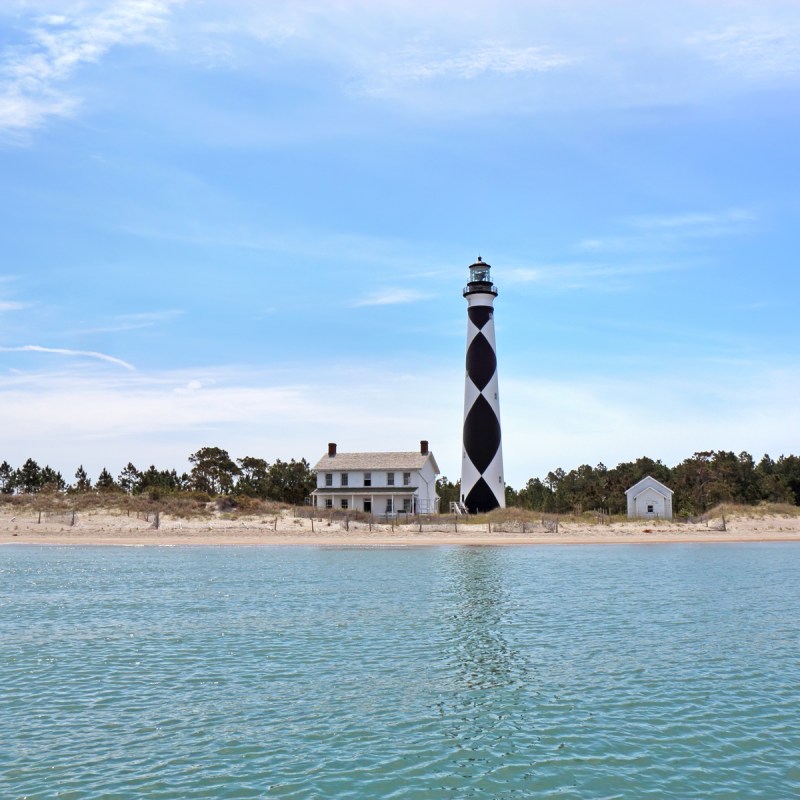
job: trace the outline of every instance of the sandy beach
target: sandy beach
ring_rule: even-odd
[[[560,518],[557,531],[539,522],[469,522],[462,519],[456,525],[451,517],[434,522],[389,525],[360,522],[342,522],[294,517],[290,510],[268,516],[238,517],[217,513],[211,516],[188,519],[160,515],[158,530],[154,525],[153,517],[106,510],[81,512],[72,517],[71,513],[45,515],[8,508],[0,512],[0,544],[100,545],[139,546],[151,545],[264,546],[389,547],[467,545],[614,544],[692,542],[800,541],[800,517],[774,514],[760,516],[753,513],[726,516],[724,525],[721,517],[695,523],[655,520],[627,520],[604,524],[568,517]]]

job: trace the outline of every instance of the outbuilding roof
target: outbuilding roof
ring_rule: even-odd
[[[666,497],[670,496],[675,493],[664,484],[648,475],[625,491],[626,495],[632,494],[635,498],[648,488],[653,489],[659,493]]]

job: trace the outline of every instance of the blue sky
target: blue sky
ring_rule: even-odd
[[[800,452],[798,269],[800,237],[800,5],[794,2],[411,2],[289,2],[129,0],[5,0],[0,6],[0,457],[17,466],[30,456],[72,475],[80,462],[94,475],[105,465],[115,474],[126,464],[186,469],[188,454],[205,445],[223,446],[234,456],[317,459],[331,440],[343,450],[409,450],[427,438],[445,475],[459,474],[467,306],[461,296],[469,265],[479,253],[493,266],[506,477],[516,488],[551,469],[652,457],[673,464],[701,449],[747,450],[756,456]]]

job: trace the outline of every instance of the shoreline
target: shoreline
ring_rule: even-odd
[[[15,539],[0,542],[0,546],[19,547],[88,547],[153,548],[212,547],[268,548],[272,547],[338,549],[407,549],[433,547],[461,547],[474,548],[491,547],[608,546],[631,545],[637,546],[687,544],[728,544],[759,543],[768,544],[792,542],[800,543],[799,537],[749,537],[740,536],[733,538],[660,538],[652,539],[630,538],[626,539],[612,538],[607,539],[572,537],[555,540],[530,538],[517,540],[499,539],[454,539],[432,538],[422,540],[396,539],[392,540],[360,539],[346,540],[330,539],[277,539],[256,541],[250,540],[205,540],[185,538],[180,540],[139,540],[135,539],[111,540],[99,537],[82,539],[59,539],[49,538],[45,540]]]
[[[727,520],[709,520],[708,524],[645,520],[626,520],[604,525],[573,518],[560,522],[557,531],[545,528],[542,524],[513,521],[482,523],[459,522],[458,527],[444,520],[419,530],[418,523],[400,525],[355,523],[345,526],[339,523],[293,517],[290,511],[267,517],[237,519],[219,515],[203,518],[181,519],[162,516],[159,530],[148,519],[106,511],[78,514],[74,526],[63,516],[39,520],[33,515],[0,514],[0,544],[74,546],[227,546],[395,548],[457,546],[505,546],[582,545],[779,542],[800,542],[800,517],[780,514],[759,516],[731,515]]]

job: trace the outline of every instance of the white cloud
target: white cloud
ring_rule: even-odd
[[[595,0],[520,2],[516,0],[498,0],[489,7],[483,0],[428,3],[388,0],[380,2],[297,2],[240,0],[234,19],[229,4],[211,0],[204,4],[202,24],[189,22],[192,54],[209,52],[211,60],[246,69],[263,65],[265,49],[294,60],[299,76],[311,65],[324,65],[324,82],[359,96],[382,97],[417,111],[452,114],[537,113],[548,109],[653,107],[701,103],[742,92],[739,76],[730,69],[718,70],[713,64],[724,64],[752,72],[796,74],[799,20],[796,4],[772,2],[702,3],[690,0],[654,5],[644,15],[636,2],[601,3]],[[754,22],[760,12],[768,20]]]
[[[697,233],[704,235],[717,235],[722,232],[735,232],[738,226],[753,222],[757,216],[751,211],[744,209],[732,209],[713,213],[702,213],[698,212],[667,215],[647,215],[631,218],[628,223],[635,227],[645,229],[659,229]]]
[[[470,47],[452,51],[443,51],[432,56],[429,46],[414,46],[398,52],[389,52],[382,56],[365,77],[366,92],[380,94],[395,86],[422,81],[449,80],[467,81],[486,76],[509,76],[527,73],[545,73],[574,64],[579,59],[541,46],[514,47],[498,42],[479,42]]]
[[[30,456],[68,472],[79,462],[95,473],[104,465],[115,471],[131,460],[138,465],[153,463],[182,469],[188,454],[205,445],[219,445],[236,456],[257,455],[273,460],[305,457],[315,462],[329,441],[339,441],[343,449],[412,450],[425,437],[445,451],[447,439],[458,433],[461,390],[453,391],[450,397],[419,392],[420,376],[396,371],[381,375],[344,366],[331,368],[310,364],[306,370],[275,375],[246,370],[212,369],[191,375],[179,372],[154,375],[40,374],[0,374],[0,418],[16,420],[12,430],[4,431],[2,457],[17,465]]]
[[[329,2],[250,1],[186,3],[181,0],[88,0],[66,4],[39,2],[22,6],[40,8],[39,17],[27,16],[27,42],[10,47],[0,63],[0,127],[7,135],[27,131],[54,117],[75,114],[83,99],[71,83],[79,67],[98,62],[114,47],[142,44],[168,46],[175,57],[207,69],[241,70],[257,80],[283,72],[292,76],[292,84],[313,86],[325,111],[332,93],[390,100],[394,110],[415,110],[429,115],[527,113],[556,109],[669,105],[702,102],[741,91],[739,75],[796,75],[800,70],[798,13],[788,5],[768,4],[769,20],[752,22],[751,4],[668,4],[642,16],[635,3],[561,3],[550,0],[528,4],[504,0],[489,6],[481,1],[422,3],[404,0]],[[277,136],[278,122],[266,125],[246,114],[230,117],[228,136]],[[280,120],[296,136],[309,136],[317,127]],[[334,131],[349,123],[327,117],[325,131]],[[208,118],[220,120],[220,107]]]
[[[759,217],[750,209],[734,208],[715,212],[688,212],[672,214],[649,214],[632,217],[621,222],[627,230],[621,234],[591,237],[581,240],[578,245],[579,249],[589,252],[663,252],[668,249],[674,249],[677,245],[722,237],[743,235],[753,233]],[[630,228],[636,232],[630,233]]]
[[[29,306],[28,304],[20,302],[12,301],[4,301],[0,300],[0,313],[5,312],[21,310]]]
[[[605,380],[583,376],[557,381],[501,378],[501,405],[505,443],[506,472],[515,488],[528,477],[543,477],[547,470],[560,466],[568,470],[585,463],[595,465],[601,461],[609,466],[646,455],[674,465],[702,449],[746,450],[757,457],[767,452],[774,456],[800,452],[800,414],[792,397],[800,390],[800,381],[794,368],[741,363],[736,365],[687,365],[684,379],[670,375],[658,376],[649,371],[646,378]]]
[[[53,348],[34,345],[27,345],[16,347],[0,347],[0,351],[5,352],[31,352],[49,354],[61,355],[73,358],[87,358],[100,360],[109,363],[124,367],[129,370],[134,371],[135,367],[131,364],[113,356],[98,352],[77,350],[61,348]]]
[[[647,274],[651,274],[679,269],[681,265],[673,262],[667,263],[649,263],[637,260],[631,263],[573,262],[542,264],[531,267],[517,267],[503,270],[503,281],[512,284],[525,284],[530,283],[562,290],[599,289],[605,291],[618,291],[634,284],[628,278]]]
[[[57,95],[49,91],[41,91],[35,95],[26,95],[20,88],[9,83],[0,84],[0,131],[16,132],[40,126],[46,119],[56,116],[68,116],[73,114],[79,105],[75,99]]]
[[[0,130],[17,131],[39,126],[51,116],[64,116],[73,113],[81,102],[64,90],[64,84],[80,66],[98,62],[112,47],[150,42],[155,32],[162,28],[172,7],[180,0],[119,0],[98,10],[75,5],[73,15],[45,15],[38,18],[29,32],[29,43],[7,49],[0,64]]]
[[[162,311],[132,313],[119,315],[107,324],[94,327],[81,329],[80,333],[84,334],[91,333],[117,332],[150,328],[163,324],[183,314],[183,310],[170,309]]]
[[[80,462],[94,475],[105,465],[115,473],[130,460],[136,464],[185,469],[187,455],[205,445],[224,446],[235,458],[253,454],[270,460],[305,457],[313,463],[323,453],[327,442],[336,441],[342,450],[412,450],[420,439],[428,439],[444,474],[455,480],[460,470],[463,374],[460,370],[406,371],[396,366],[358,371],[346,365],[307,364],[301,369],[279,373],[224,369],[144,375],[138,373],[0,374],[0,418],[16,421],[3,435],[2,458],[17,466],[30,456],[70,474]],[[755,456],[800,453],[800,419],[795,397],[800,393],[797,364],[738,363],[734,364],[682,364],[680,377],[647,369],[626,379],[604,379],[581,374],[553,380],[530,378],[501,369],[500,385],[506,478],[515,489],[559,466],[566,469],[602,461],[610,466],[645,454],[673,465],[701,449],[747,450]]]
[[[800,74],[800,26],[782,21],[759,20],[746,24],[730,25],[721,30],[699,34],[689,38],[689,44],[697,47],[706,58],[736,72],[751,78],[764,78]]]
[[[405,304],[415,302],[420,300],[429,299],[427,295],[415,290],[400,288],[389,288],[372,293],[354,302],[353,307],[375,306]]]

